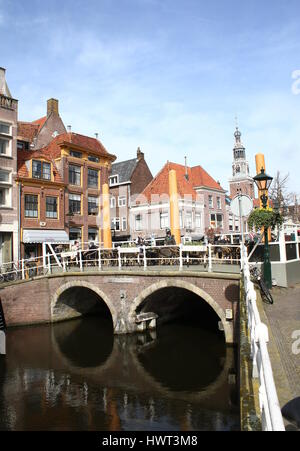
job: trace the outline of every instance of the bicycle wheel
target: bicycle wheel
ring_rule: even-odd
[[[271,294],[269,290],[262,279],[259,280],[261,281],[259,281],[261,289],[263,293],[263,295],[269,304],[273,304],[274,302],[274,301]]]

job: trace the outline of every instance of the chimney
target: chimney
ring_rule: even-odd
[[[71,125],[68,125],[67,128],[67,132],[70,133],[71,133],[72,129]]]
[[[98,141],[98,133],[95,133],[95,137]]]
[[[144,153],[142,152],[141,151],[140,147],[138,147],[137,152],[137,158],[139,161],[143,159],[144,159]]]
[[[52,98],[47,101],[47,117],[52,113],[59,115],[58,102],[59,104],[58,100]]]

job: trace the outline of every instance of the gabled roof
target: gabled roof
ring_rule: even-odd
[[[62,179],[55,163],[49,156],[45,155],[45,153],[40,150],[34,151],[29,151],[21,150],[23,151],[18,151],[18,155],[17,168],[18,177],[25,178],[29,178],[29,173],[25,162],[34,159],[39,159],[41,158],[52,163],[53,168],[54,182],[61,183],[62,183]]]
[[[61,147],[64,146],[70,147],[75,146],[73,147],[79,148],[86,151],[91,151],[97,155],[105,157],[110,160],[113,161],[117,158],[108,152],[99,140],[86,136],[74,133],[64,133],[59,135],[52,140],[49,145],[41,149],[45,154],[49,155],[49,157],[54,159],[60,157],[61,153]]]
[[[22,122],[18,121],[18,128],[17,135],[19,139],[25,141],[32,142],[33,140],[37,135],[39,131],[39,125],[34,123]]]
[[[138,162],[137,158],[129,160],[112,164],[111,169],[111,176],[116,175],[120,176],[119,177],[119,183],[131,182],[130,181],[133,173],[136,167]]]
[[[47,116],[45,116],[32,122],[32,124],[37,125],[38,125],[39,128],[38,129],[39,132],[45,123],[47,119]]]
[[[193,201],[197,198],[197,193],[195,189],[200,187],[217,190],[224,193],[225,192],[222,188],[200,165],[192,168],[170,162],[168,162],[148,185],[142,193],[140,198],[137,198],[137,202],[142,201],[145,197],[150,203],[152,195],[162,195],[166,194],[169,195],[169,170],[176,170],[177,180],[177,188],[179,197],[184,198],[184,196],[188,195],[192,196]]]

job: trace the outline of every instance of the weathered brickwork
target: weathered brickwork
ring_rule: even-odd
[[[182,274],[170,272],[166,275],[156,271],[150,275],[127,272],[104,272],[100,273],[64,275],[51,276],[33,280],[29,282],[21,282],[4,287],[0,292],[5,318],[8,326],[39,323],[57,321],[72,317],[72,310],[60,317],[59,305],[65,292],[73,287],[83,287],[95,293],[105,302],[111,313],[114,325],[115,333],[128,333],[136,331],[135,316],[135,311],[144,299],[151,294],[163,288],[172,287],[182,288],[197,294],[209,304],[214,309],[223,325],[227,343],[236,342],[236,330],[238,324],[239,286],[239,277],[230,275],[216,276],[205,274],[197,276],[190,274]],[[233,310],[233,321],[226,320],[226,309]],[[73,317],[78,316],[78,311],[73,311]]]

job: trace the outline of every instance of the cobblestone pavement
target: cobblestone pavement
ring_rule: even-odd
[[[268,320],[271,334],[270,341],[273,340],[278,352],[270,352],[270,356],[272,363],[275,381],[277,387],[279,400],[281,407],[287,402],[300,396],[300,301],[300,283],[290,288],[284,288],[276,287],[272,289],[272,294],[274,301],[273,305],[263,304],[265,313]],[[298,335],[293,338],[293,334]]]

